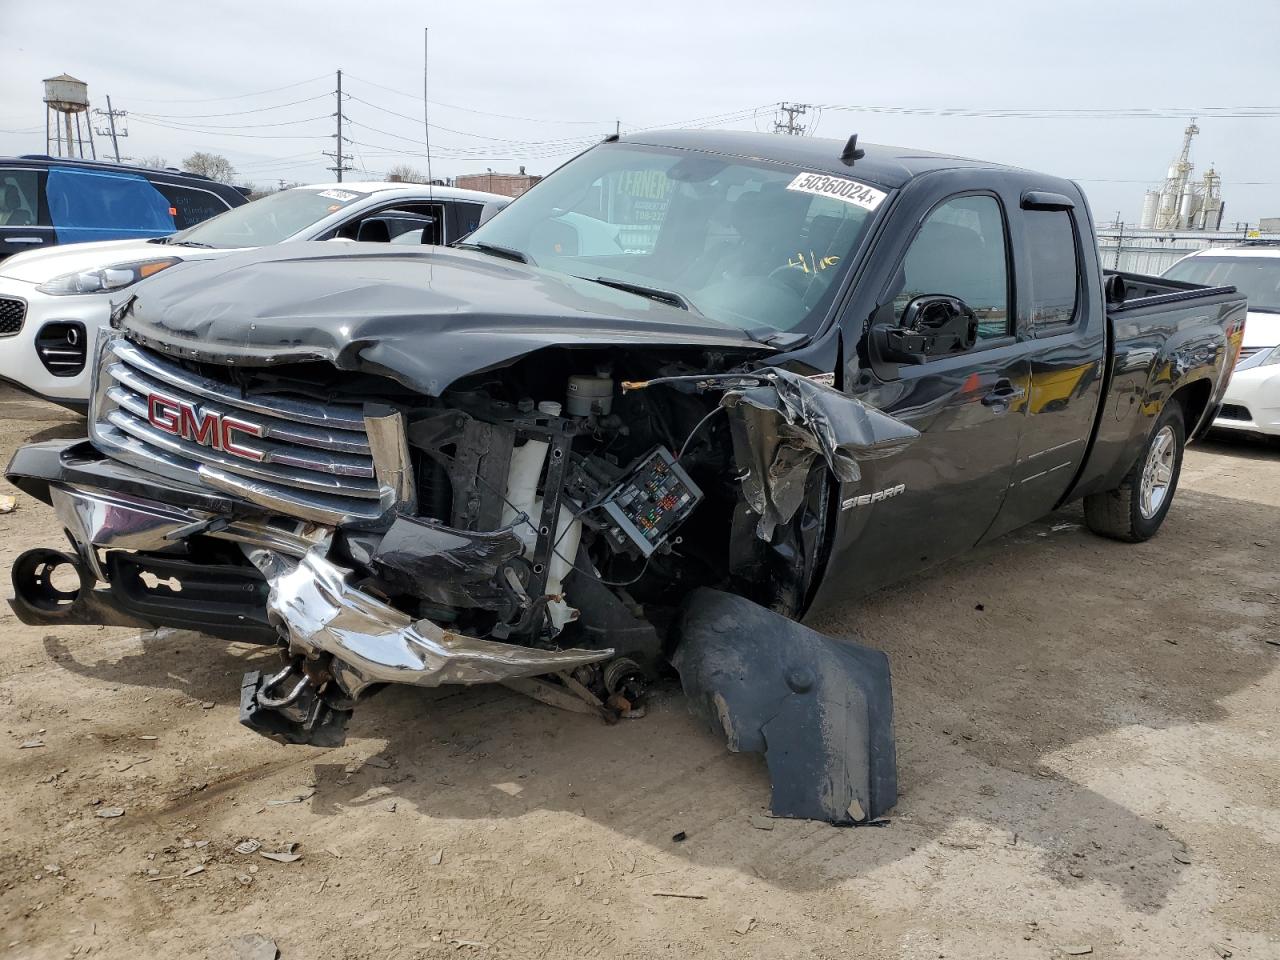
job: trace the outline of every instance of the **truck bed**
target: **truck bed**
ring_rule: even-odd
[[[1104,269],[1103,273],[1108,313],[1113,314],[1180,303],[1190,300],[1204,300],[1208,302],[1209,298],[1234,298],[1237,294],[1235,286],[1224,286],[1212,287],[1160,277]]]

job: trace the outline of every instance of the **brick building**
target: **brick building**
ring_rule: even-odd
[[[540,176],[527,174],[524,166],[520,166],[518,173],[498,173],[491,170],[483,173],[459,175],[455,178],[454,185],[459,188],[481,191],[511,197],[518,197],[543,178]]]

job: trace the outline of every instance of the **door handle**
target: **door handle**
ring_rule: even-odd
[[[995,387],[982,398],[981,403],[985,406],[992,407],[1007,408],[1015,401],[1025,396],[1025,388],[1015,387],[1009,380],[1000,380]]]
[[[23,244],[39,244],[44,242],[44,239],[40,237],[14,237],[6,238],[0,237],[0,242],[4,243]]]

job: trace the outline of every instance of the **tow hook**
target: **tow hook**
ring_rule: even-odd
[[[354,702],[343,694],[324,666],[299,655],[276,673],[266,676],[260,671],[250,671],[243,676],[241,687],[240,721],[243,725],[278,742],[289,744],[306,744],[328,747],[340,746],[345,742],[347,725],[353,712]]]

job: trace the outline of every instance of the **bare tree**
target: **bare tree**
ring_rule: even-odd
[[[135,161],[139,166],[156,169],[164,169],[168,167],[168,159],[158,155],[152,155],[146,157],[140,158]]]
[[[183,160],[182,167],[185,171],[202,175],[223,183],[230,183],[236,178],[236,173],[230,161],[221,155],[197,151]]]
[[[386,179],[391,182],[401,182],[427,184],[428,180],[427,176],[421,171],[407,164],[397,164],[388,171]]]

